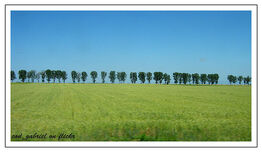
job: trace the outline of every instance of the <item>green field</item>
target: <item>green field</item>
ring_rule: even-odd
[[[212,86],[208,85],[203,86],[183,85],[130,84],[63,84],[11,83],[11,135],[18,135],[22,133],[22,138],[12,138],[11,140],[57,140],[58,138],[51,139],[49,138],[40,139],[32,138],[26,138],[26,135],[40,134],[55,135],[59,136],[62,133],[75,135],[75,138],[64,138],[59,140],[90,141],[142,141],[140,140],[159,141],[251,141],[251,86],[234,86],[216,85]]]

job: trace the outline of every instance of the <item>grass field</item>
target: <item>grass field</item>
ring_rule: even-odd
[[[166,85],[144,84],[63,84],[11,83],[11,135],[18,135],[22,133],[22,138],[12,138],[12,140],[58,140],[57,138],[52,139],[48,138],[42,139],[26,138],[26,135],[40,134],[55,135],[59,136],[62,133],[75,135],[75,138],[64,138],[59,140],[90,141],[139,141],[143,140],[158,141],[251,141],[251,86],[218,86]]]

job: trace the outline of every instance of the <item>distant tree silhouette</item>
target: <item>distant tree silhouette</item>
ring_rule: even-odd
[[[48,69],[45,71],[48,83],[49,83],[52,77],[52,71],[49,69]]]
[[[117,72],[117,78],[120,84],[121,80],[121,72]]]
[[[55,75],[59,82],[59,84],[62,77],[62,71],[61,70],[57,70],[56,72],[55,70]]]
[[[188,73],[187,75],[187,79],[188,83],[191,83],[192,79],[192,75]]]
[[[34,70],[32,70],[27,73],[28,81],[28,83],[30,78],[32,83],[33,83],[35,78],[36,78],[36,71]]]
[[[111,83],[114,83],[116,78],[116,72],[114,71],[110,71],[109,76],[109,80],[110,78]]]
[[[161,72],[154,72],[154,76],[153,79],[154,79],[156,84],[159,83],[161,84],[163,79],[163,73]]]
[[[36,78],[39,84],[40,75],[41,77],[41,72],[37,72],[36,74]]]
[[[194,84],[199,84],[199,81],[200,77],[198,73],[196,73],[192,74],[193,85]]]
[[[125,72],[121,72],[120,75],[120,80],[124,83],[126,79],[127,75]]]
[[[187,84],[189,76],[189,74],[187,73],[183,73],[181,74],[183,81],[184,82],[182,83]]]
[[[45,81],[46,73],[45,71],[41,71],[40,74],[42,79],[42,83],[46,82]]]
[[[77,74],[76,78],[78,83],[80,83],[81,77],[81,73],[77,72]]]
[[[163,77],[163,73],[161,72],[159,72],[159,82],[161,85],[164,78]]]
[[[179,79],[179,73],[178,72],[174,72],[173,74],[174,82],[176,85],[178,83]]]
[[[77,77],[77,72],[76,71],[72,71],[71,74],[72,80],[74,84]]]
[[[18,72],[19,76],[19,80],[20,78],[22,82],[24,82],[27,76],[27,71],[25,70],[19,70],[19,74]]]
[[[62,71],[62,77],[64,84],[65,82],[66,78],[67,80],[67,75],[66,71]]]
[[[13,79],[14,81],[16,78],[15,72],[12,70],[11,73],[11,80],[13,83]]]
[[[214,83],[217,84],[218,84],[219,76],[218,74],[215,74],[213,75],[214,79]]]
[[[131,83],[136,83],[137,79],[137,73],[136,72],[132,72],[131,71],[130,76]]]
[[[107,72],[103,71],[101,73],[102,83],[105,83],[105,79],[107,74]]]
[[[251,77],[248,76],[244,78],[244,83],[248,85],[249,85],[249,84],[251,81]]]
[[[239,84],[241,84],[243,80],[243,76],[239,76],[238,78]]]
[[[207,80],[207,74],[201,74],[200,76],[200,80],[202,84],[206,84]]]
[[[92,71],[90,74],[93,81],[93,83],[95,83],[97,76],[97,72],[96,71]]]
[[[166,72],[163,76],[163,78],[165,82],[165,84],[169,84],[170,82],[170,74],[169,76]]]
[[[233,76],[232,81],[234,84],[237,82],[237,77],[235,76]]]
[[[25,70],[19,70],[18,75],[19,73],[19,80],[20,78],[22,82],[24,82],[27,76],[27,71]]]
[[[231,75],[228,75],[227,78],[230,84],[232,83],[234,78],[233,77],[235,76]]]
[[[56,70],[52,70],[51,73],[51,79],[53,79],[53,82],[54,84],[57,76],[55,75],[57,74]]]
[[[149,84],[152,79],[152,73],[151,72],[147,72],[146,76],[148,77],[146,78],[148,81]]]
[[[84,70],[81,75],[81,78],[84,83],[85,83],[86,80],[88,75],[87,74]]]
[[[179,84],[182,84],[183,80],[182,73],[178,73],[178,80]]]
[[[139,72],[138,77],[142,84],[143,83],[145,82],[146,74],[145,72]]]

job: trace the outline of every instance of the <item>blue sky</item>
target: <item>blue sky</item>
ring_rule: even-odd
[[[219,83],[227,83],[226,78],[229,74],[246,76],[251,75],[251,11],[12,11],[11,16],[11,68],[17,73],[21,69],[29,70],[33,69],[39,71],[48,69],[61,69],[67,71],[69,78],[67,82],[71,82],[71,71],[75,70],[79,72],[86,71],[88,74],[88,82],[91,82],[90,72],[94,70],[99,72],[98,82],[101,82],[100,75],[100,71],[124,71],[128,73],[128,83],[129,81],[129,72],[151,72],[160,71],[172,75],[173,72],[202,73],[218,73],[220,76]]]

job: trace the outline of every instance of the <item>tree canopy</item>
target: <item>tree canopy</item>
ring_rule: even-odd
[[[148,77],[146,78],[148,82],[149,84],[152,79],[152,73],[151,72],[147,72],[146,76]]]
[[[84,70],[81,75],[81,78],[83,82],[85,82],[87,78],[88,75],[87,74]]]
[[[139,72],[138,76],[140,81],[142,82],[140,83],[144,83],[146,78],[146,73],[144,72]]]
[[[12,82],[15,78],[16,80],[16,76],[14,71],[12,69],[11,74],[11,80]]]
[[[52,70],[48,69],[44,71],[38,72],[34,71],[36,70],[31,70],[27,72],[26,70],[19,70],[18,74],[21,81],[24,82],[27,77],[29,81],[34,82],[35,78],[39,81],[41,78],[44,84],[46,78],[48,84],[52,78],[54,83],[57,78],[59,84],[61,79],[62,79],[64,83],[67,78],[67,74],[66,71],[56,70]],[[213,74],[203,74],[193,73],[195,74],[174,72],[173,74],[174,84],[200,84],[198,83],[205,84],[208,82],[210,84],[218,84],[219,76],[217,73]],[[141,83],[145,83],[146,79],[149,84],[153,77],[156,84],[161,84],[163,80],[165,84],[169,84],[171,80],[171,76],[167,73],[159,72],[150,73],[152,72],[130,72],[130,79],[131,83],[135,83],[139,79]],[[227,78],[230,84],[236,84],[237,82],[241,85],[244,81],[244,84],[250,84],[251,80],[250,76],[245,77],[241,76],[228,75]],[[110,71],[108,78],[109,78],[111,83],[114,83],[116,78],[119,80],[119,83],[125,83],[127,75],[126,72],[120,72]],[[71,71],[71,75],[73,83],[77,80],[78,84],[81,79],[84,83],[87,79],[88,74],[84,71],[80,73],[73,70]],[[90,73],[93,83],[95,83],[98,76],[98,74],[95,70]],[[102,83],[105,83],[105,79],[107,75],[107,72],[101,70],[101,75]],[[11,82],[16,78],[15,72],[11,69]]]
[[[110,78],[111,83],[114,83],[116,78],[116,72],[114,71],[110,71],[109,76],[109,80]]]
[[[96,71],[92,71],[90,74],[93,81],[93,83],[95,83],[97,76],[97,72]]]

